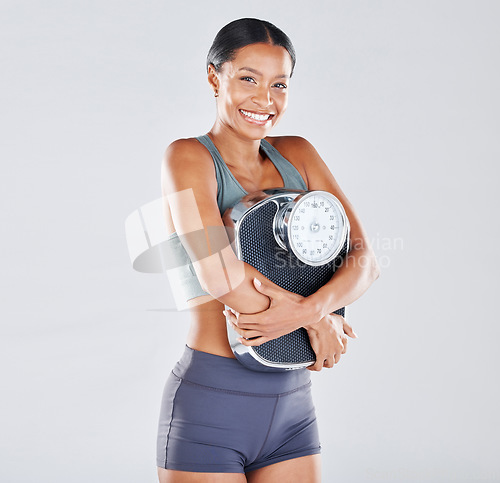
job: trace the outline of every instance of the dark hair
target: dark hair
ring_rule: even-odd
[[[253,18],[242,18],[231,22],[225,26],[218,32],[208,53],[206,63],[207,71],[210,64],[214,65],[216,71],[219,72],[223,64],[228,61],[232,61],[235,58],[237,50],[248,45],[256,43],[264,43],[284,47],[288,52],[291,58],[292,64],[291,76],[293,72],[296,60],[296,56],[294,48],[290,39],[286,34],[274,25],[266,21]]]

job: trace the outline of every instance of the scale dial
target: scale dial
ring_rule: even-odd
[[[309,265],[322,265],[328,263],[338,255],[344,245],[349,232],[349,222],[342,205],[338,199],[329,192],[315,190],[298,196],[283,205],[278,212],[275,227],[276,240],[284,248],[293,252],[298,259]]]

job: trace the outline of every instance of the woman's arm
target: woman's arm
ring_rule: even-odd
[[[217,185],[213,161],[210,154],[203,145],[194,139],[181,139],[172,143],[167,149],[163,158],[161,183],[165,210],[170,212],[175,229],[191,259],[202,288],[216,299],[242,313],[254,313],[263,311],[269,307],[269,298],[255,290],[253,283],[254,276],[278,288],[280,288],[250,265],[237,259],[231,247],[217,204]],[[290,309],[299,301],[300,297],[291,296]]]
[[[270,308],[259,314],[237,314],[235,325],[243,337],[260,337],[257,339],[244,341],[244,345],[260,345],[261,343],[284,334],[290,328],[306,327],[311,335],[325,325],[325,319],[331,319],[330,314],[339,308],[350,304],[359,298],[379,276],[380,269],[365,231],[353,207],[341,189],[330,171],[313,146],[303,138],[294,136],[279,139],[274,145],[287,159],[291,160],[298,170],[306,176],[308,190],[323,190],[331,193],[339,199],[343,206],[350,223],[351,248],[347,261],[338,268],[330,280],[313,294],[300,299],[292,312],[288,307],[288,297],[284,291],[272,291]],[[349,335],[355,337],[351,327],[344,320],[344,331]]]
[[[338,198],[344,208],[350,223],[350,250],[342,266],[337,269],[330,281],[319,289],[315,293],[304,299],[303,303],[307,304],[318,320],[340,308],[351,304],[361,296],[379,276],[380,269],[367,235],[356,212],[336,181],[333,175],[312,144],[300,137],[293,137],[292,142],[294,154],[298,159],[302,159],[309,190],[323,190],[331,193]]]

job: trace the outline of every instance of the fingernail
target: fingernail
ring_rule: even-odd
[[[226,316],[227,316],[227,312],[228,311],[224,310],[221,312]]]
[[[256,278],[254,278],[255,284],[255,285],[260,286],[261,286],[261,282]]]

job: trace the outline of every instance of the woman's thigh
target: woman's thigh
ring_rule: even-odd
[[[278,482],[295,483],[321,483],[321,457],[319,453],[312,455],[286,460],[248,472],[246,476],[248,483],[274,483]],[[234,480],[235,482],[240,480]]]
[[[159,483],[247,483],[247,480],[244,474],[240,473],[209,473],[189,472],[173,470],[169,470],[158,467],[158,473]]]

